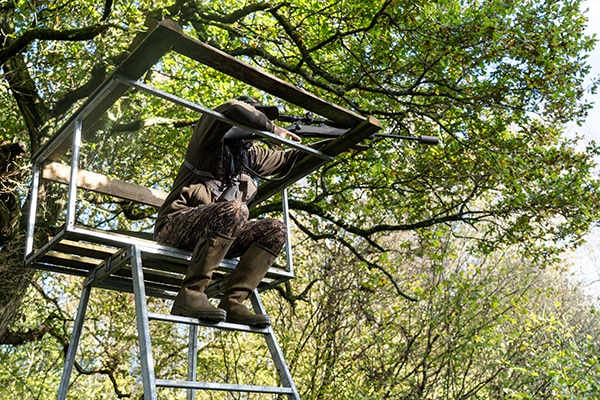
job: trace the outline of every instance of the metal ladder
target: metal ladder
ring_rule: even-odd
[[[62,400],[66,399],[70,379],[74,364],[92,288],[100,283],[105,278],[126,263],[130,263],[135,306],[137,330],[139,342],[141,371],[144,394],[144,400],[157,400],[157,387],[187,389],[187,400],[194,400],[196,390],[226,391],[286,395],[289,400],[300,400],[299,394],[295,386],[272,327],[259,328],[223,322],[216,324],[205,324],[197,319],[148,312],[147,307],[142,255],[143,247],[133,244],[113,256],[104,264],[99,266],[90,272],[84,281],[81,296],[67,353],[57,399]],[[201,325],[217,329],[246,332],[263,335],[280,379],[282,386],[264,386],[196,381],[197,352],[198,344],[198,329]],[[187,380],[157,379],[155,375],[150,332],[150,320],[155,320],[189,325],[188,370]],[[255,312],[265,314],[265,310],[257,290],[250,297]]]

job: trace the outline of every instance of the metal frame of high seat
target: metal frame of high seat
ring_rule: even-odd
[[[27,267],[84,277],[83,287],[57,399],[65,399],[92,288],[97,287],[133,293],[135,305],[145,399],[157,399],[156,387],[176,387],[188,389],[188,399],[192,399],[196,390],[218,390],[283,394],[292,399],[300,399],[271,327],[260,329],[228,323],[210,324],[212,328],[250,332],[264,335],[282,386],[254,386],[235,383],[221,384],[195,381],[197,329],[204,324],[195,319],[150,313],[146,306],[146,296],[173,299],[178,290],[191,255],[189,251],[163,245],[137,236],[94,229],[78,224],[76,218],[77,190],[85,189],[135,201],[141,204],[160,205],[164,197],[156,191],[80,169],[80,153],[82,144],[92,134],[90,127],[132,87],[202,114],[208,114],[234,125],[239,124],[210,109],[155,88],[138,80],[168,52],[174,51],[312,112],[347,126],[348,131],[319,150],[260,131],[241,126],[259,135],[301,150],[306,153],[283,180],[266,182],[259,186],[255,203],[260,202],[277,193],[282,192],[284,222],[289,226],[286,188],[381,128],[375,118],[365,118],[319,98],[184,34],[174,22],[166,20],[157,23],[117,69],[81,106],[34,157],[29,216],[24,263]],[[189,370],[187,382],[155,378],[149,326],[151,319],[190,325]],[[65,222],[48,242],[38,247],[33,244],[38,222],[36,218],[41,185],[46,179],[69,185]],[[289,236],[286,244],[287,262],[285,268],[272,268],[251,297],[255,313],[265,313],[258,293],[294,277]],[[217,296],[223,285],[222,281],[236,265],[236,260],[224,260],[215,274],[214,282],[207,294]],[[70,150],[70,165],[57,164]]]

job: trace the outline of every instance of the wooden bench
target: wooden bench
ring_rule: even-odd
[[[140,249],[143,262],[146,291],[148,295],[164,298],[173,298],[177,292],[191,256],[191,252],[154,242],[150,232],[140,232],[120,233],[100,230],[82,226],[64,224],[45,245],[27,259],[27,264],[34,268],[84,277],[97,282],[94,286],[123,291],[132,292],[131,266],[120,261],[130,259],[127,252],[133,244]],[[77,184],[79,188],[151,206],[160,207],[168,193],[92,172],[79,170]],[[41,170],[43,179],[68,185],[70,181],[71,167],[52,161]],[[213,281],[206,293],[210,296],[216,296],[222,289],[227,275],[237,264],[237,260],[224,260],[215,273]],[[293,272],[289,269],[272,267],[259,287],[259,291],[265,290],[293,277]]]

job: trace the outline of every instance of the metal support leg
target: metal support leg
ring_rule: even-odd
[[[188,366],[187,381],[196,381],[197,369],[197,362],[198,340],[198,325],[188,325],[189,333],[188,356]],[[186,400],[195,400],[195,389],[187,389]]]
[[[141,370],[144,393],[144,400],[157,400],[156,382],[155,378],[149,325],[145,286],[143,276],[142,262],[141,253],[138,247],[134,245],[132,248],[132,254],[131,265],[135,303],[137,327],[139,342],[141,361]]]
[[[265,339],[276,368],[280,379],[283,386],[292,389],[292,393],[288,394],[288,398],[291,400],[300,400],[300,398],[285,360],[281,349],[276,339],[272,325],[267,327],[268,332],[265,336]],[[255,289],[250,297],[251,302],[255,313],[266,314],[266,311],[257,290]]]
[[[82,331],[88,304],[89,302],[91,286],[84,284],[76,316],[68,349],[62,376],[58,392],[57,400],[62,400],[66,399],[68,389],[71,375],[75,360],[75,358]]]

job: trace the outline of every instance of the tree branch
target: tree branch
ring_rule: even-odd
[[[255,12],[267,10],[272,8],[273,6],[267,2],[267,3],[260,2],[256,2],[248,5],[232,12],[225,14],[220,14],[212,13],[208,14],[204,13],[201,14],[201,18],[208,20],[225,24],[232,24]]]
[[[496,214],[491,211],[462,211],[452,214],[439,216],[408,224],[379,224],[370,228],[362,229],[346,223],[333,217],[321,207],[313,203],[309,203],[295,200],[288,200],[290,209],[302,211],[312,215],[317,215],[327,220],[337,226],[347,231],[367,239],[372,235],[376,233],[394,231],[409,231],[433,226],[442,223],[456,222],[458,221],[469,222],[478,221],[486,217]],[[254,207],[251,211],[251,217],[255,217],[267,213],[280,211],[281,206],[276,203],[272,203]]]
[[[384,268],[376,264],[371,262],[361,255],[361,254],[355,247],[338,235],[316,235],[302,224],[293,216],[290,216],[296,225],[302,232],[315,241],[328,238],[331,239],[335,238],[337,240],[352,253],[355,257],[368,265],[370,269],[377,269],[387,276],[398,294],[408,300],[413,301],[419,301],[415,298],[406,294],[402,291],[392,275]],[[380,246],[370,240],[369,243],[380,251],[384,251]],[[295,298],[301,297],[299,296]]]
[[[32,285],[45,300],[53,304],[60,316],[56,313],[51,314],[44,322],[42,325],[24,337],[32,339],[28,341],[32,341],[39,340],[46,333],[50,334],[53,337],[63,346],[63,353],[66,357],[70,341],[69,338],[57,331],[51,323],[52,320],[59,318],[64,322],[66,317],[57,300],[48,295],[45,291],[43,287],[33,280]],[[107,376],[113,385],[113,389],[118,398],[130,398],[131,394],[122,392],[119,386],[113,369],[105,367],[101,367],[93,369],[85,369],[79,362],[75,361],[74,366],[79,374],[86,375],[101,374]],[[33,335],[40,331],[41,335],[37,338]]]
[[[369,266],[369,269],[376,269],[380,271],[387,277],[394,287],[397,293],[401,296],[406,299],[415,302],[419,300],[407,294],[402,291],[392,275],[384,268],[376,264],[369,261],[358,251],[346,241],[342,238],[338,238],[342,244],[354,254],[354,256]]]
[[[0,65],[2,65],[9,59],[23,52],[29,44],[36,40],[78,41],[89,40],[102,33],[113,26],[112,24],[101,24],[77,29],[59,30],[44,28],[34,28],[26,31],[19,37],[11,43],[5,48],[0,51]]]
[[[90,79],[86,83],[62,96],[56,103],[51,113],[57,118],[60,118],[75,102],[82,98],[89,96],[103,82],[107,75],[103,64],[97,64],[92,67]]]
[[[174,128],[183,128],[191,126],[198,122],[198,119],[173,119],[154,117],[155,118],[142,119],[122,124],[116,123],[112,125],[111,132],[115,133],[122,132],[135,132],[148,127],[157,126],[170,126]]]
[[[43,321],[38,327],[23,332],[21,331],[15,331],[7,330],[4,335],[0,339],[0,343],[14,346],[21,345],[26,343],[39,341],[45,334],[53,330],[53,326],[51,322],[57,316],[51,315]]]

